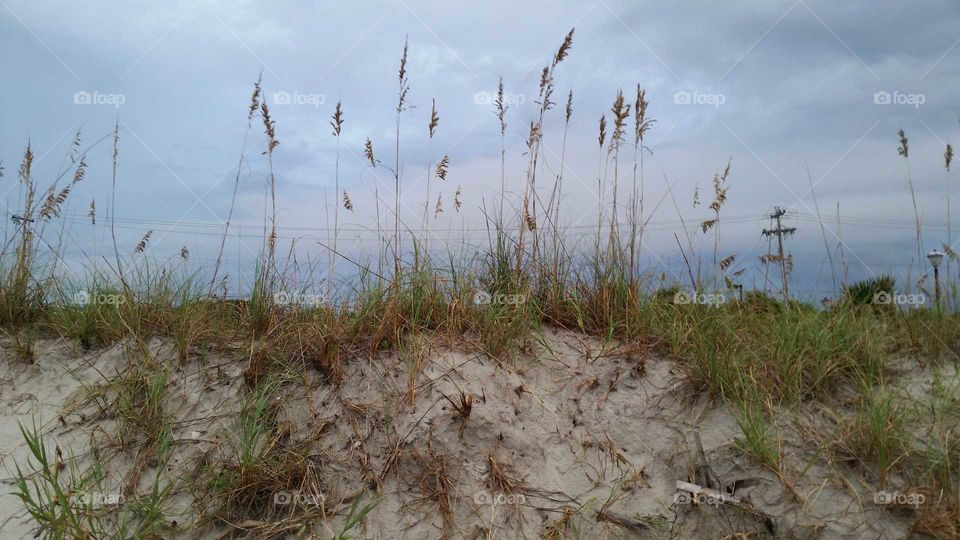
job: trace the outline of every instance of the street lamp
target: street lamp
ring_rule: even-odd
[[[934,270],[935,286],[935,301],[937,306],[940,307],[940,290],[939,267],[945,254],[935,249],[927,253],[927,257]]]

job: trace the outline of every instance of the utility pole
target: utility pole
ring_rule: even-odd
[[[778,244],[778,255],[775,257],[769,255],[765,263],[775,259],[781,265],[781,272],[783,293],[785,303],[789,298],[787,265],[788,260],[784,253],[783,240],[784,235],[790,236],[796,232],[796,227],[790,227],[784,228],[781,223],[781,219],[787,211],[775,206],[774,212],[769,218],[776,221],[776,229],[765,229],[761,232],[763,236],[776,236]]]

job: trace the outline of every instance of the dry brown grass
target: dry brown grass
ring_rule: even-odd
[[[540,540],[560,540],[568,537],[568,532],[574,519],[578,514],[578,510],[570,506],[563,506],[560,511],[561,515],[556,519],[548,523],[544,528],[540,535]]]
[[[941,497],[938,504],[928,504],[923,506],[919,516],[911,529],[911,534],[919,534],[926,535],[939,540],[944,540],[960,538],[960,503],[951,503]]]
[[[447,455],[434,449],[431,439],[426,450],[420,450],[414,449],[409,452],[409,457],[418,470],[415,474],[415,482],[422,496],[414,502],[419,505],[426,505],[439,514],[443,522],[441,536],[446,537],[452,533],[455,527],[454,518],[454,498],[456,481],[451,474],[451,466]]]
[[[525,492],[528,488],[523,479],[512,464],[508,463],[497,457],[495,453],[489,453],[487,460],[488,469],[485,481],[487,486],[494,494],[499,493],[507,494],[507,495]]]

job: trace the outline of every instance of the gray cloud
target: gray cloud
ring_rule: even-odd
[[[662,201],[653,219],[665,225],[649,236],[652,253],[677,256],[673,232],[682,232],[662,174],[666,174],[688,226],[707,214],[690,206],[696,185],[706,199],[713,174],[733,159],[728,216],[755,217],[723,229],[724,251],[741,254],[751,273],[761,272],[752,261],[767,245],[754,242],[771,207],[779,205],[814,214],[806,168],[809,164],[821,210],[833,220],[840,204],[843,241],[868,264],[850,270],[856,278],[910,265],[912,230],[895,220],[912,220],[903,160],[896,155],[896,129],[904,128],[911,137],[913,171],[929,249],[945,239],[943,144],[958,140],[958,105],[952,93],[958,78],[960,10],[948,0],[914,5],[812,1],[638,4],[626,1],[445,3],[408,0],[343,4],[335,2],[283,5],[195,0],[148,5],[128,3],[56,4],[3,0],[0,6],[0,67],[6,83],[0,110],[0,155],[10,172],[28,139],[42,158],[36,167],[43,179],[52,177],[77,128],[89,143],[110,131],[117,118],[122,124],[118,216],[131,220],[122,240],[132,246],[145,228],[158,228],[154,253],[170,256],[186,243],[202,254],[217,244],[215,229],[195,224],[225,220],[246,126],[246,107],[253,82],[261,70],[281,143],[275,155],[283,227],[326,228],[325,205],[340,198],[333,193],[336,146],[327,124],[335,102],[342,99],[346,116],[341,153],[341,183],[356,201],[349,227],[366,228],[376,221],[371,190],[380,174],[382,191],[392,191],[392,179],[364,166],[360,147],[369,135],[385,163],[392,163],[398,59],[405,36],[410,40],[411,109],[402,115],[401,140],[407,220],[418,225],[423,206],[425,166],[449,152],[453,168],[443,191],[448,207],[436,224],[450,238],[458,228],[480,226],[479,201],[499,191],[499,132],[485,95],[494,92],[500,75],[515,100],[508,119],[508,189],[517,190],[523,174],[524,131],[534,111],[538,74],[570,27],[577,26],[574,50],[558,71],[557,95],[574,90],[574,112],[565,155],[568,219],[595,215],[597,163],[596,124],[621,87],[629,94],[638,82],[647,88],[655,124],[646,175],[650,201]],[[246,141],[253,146],[244,169],[235,223],[262,224],[265,169],[260,126],[254,125]],[[70,214],[82,217],[92,197],[105,209],[111,176],[109,139],[90,152],[90,177],[74,194]],[[819,225],[804,221],[792,245],[811,291],[828,282],[815,279],[825,259]],[[546,170],[558,171],[562,121],[558,110],[546,122]],[[73,103],[78,92],[123,96],[123,105]],[[426,129],[431,100],[436,98],[442,120],[435,140],[428,144]],[[463,185],[464,215],[452,211],[453,191]],[[255,253],[255,228],[238,251]],[[878,91],[906,103],[875,104]],[[883,219],[866,226],[851,220],[859,215]],[[829,222],[828,244],[836,246],[836,223]],[[105,230],[81,238],[93,243]],[[15,207],[10,189],[3,205]],[[301,104],[281,104],[284,94]]]

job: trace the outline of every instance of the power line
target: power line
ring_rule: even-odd
[[[848,216],[820,219],[816,215],[797,211],[785,211],[784,216],[799,221],[811,223],[837,223],[888,228],[915,228],[915,221],[907,219]],[[113,220],[118,228],[141,230],[151,228],[176,227],[182,229],[214,229],[218,231],[212,234],[222,235],[226,224],[221,222],[199,221],[181,221],[158,219],[117,217]],[[465,227],[461,226],[451,226],[426,229],[412,226],[406,230],[411,233],[462,232],[472,233],[479,232],[486,233],[490,230],[484,226]],[[646,226],[646,230],[665,230],[682,228],[684,223],[698,223],[709,218],[705,217],[688,220],[650,220]],[[765,221],[769,216],[758,216],[753,213],[728,216],[721,216],[721,224],[740,224]],[[277,231],[299,232],[332,233],[335,228],[315,226],[277,225]],[[264,224],[231,223],[229,228],[240,231],[264,231]],[[345,225],[336,229],[341,233],[377,233],[374,228]],[[566,225],[558,224],[557,229],[562,231],[583,230],[597,230],[597,225]],[[68,223],[90,223],[87,215],[67,214],[60,218]],[[946,221],[928,221],[922,224],[927,227],[946,227]],[[110,227],[109,223],[101,221],[92,227]],[[8,219],[14,217],[13,213],[6,212]],[[204,234],[203,232],[190,230],[185,232]],[[248,237],[262,237],[262,235],[252,234]]]

